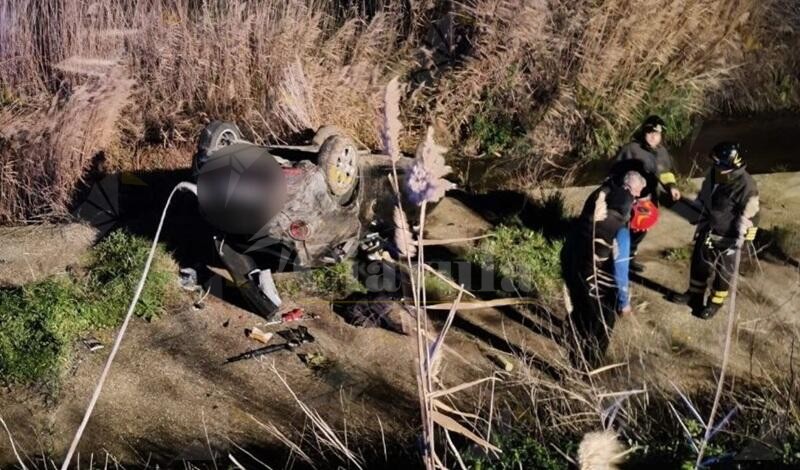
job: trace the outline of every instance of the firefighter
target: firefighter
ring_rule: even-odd
[[[619,181],[628,171],[640,172],[648,183],[639,198],[648,199],[657,205],[659,201],[661,187],[667,193],[672,201],[677,201],[681,198],[681,194],[676,185],[676,177],[673,171],[674,166],[671,156],[663,144],[663,136],[666,131],[665,122],[656,115],[647,117],[631,142],[621,147],[610,172],[609,178]],[[641,273],[645,267],[635,259],[639,245],[646,235],[647,231],[635,231],[630,234],[630,251],[632,258],[629,264],[630,271]]]
[[[685,293],[672,297],[676,302],[689,304],[694,315],[704,319],[713,317],[724,303],[729,294],[729,286],[734,275],[736,251],[740,249],[744,242],[752,242],[756,237],[759,208],[759,198],[756,183],[746,169],[737,144],[723,141],[715,146],[710,155],[714,164],[704,181],[697,199],[697,207],[700,213],[692,257],[689,288]],[[713,282],[707,300],[706,293],[713,276]]]
[[[638,172],[629,172],[622,178],[621,185],[612,180],[606,181],[589,196],[562,249],[561,256],[562,270],[567,290],[568,309],[575,342],[573,353],[582,352],[584,358],[593,363],[599,360],[609,343],[609,334],[616,320],[616,293],[613,248],[615,238],[620,229],[626,227],[629,221],[633,204],[647,183]],[[573,358],[578,364],[579,357],[575,354]]]

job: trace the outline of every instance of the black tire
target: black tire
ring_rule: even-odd
[[[226,146],[236,142],[244,140],[240,129],[233,123],[221,121],[213,121],[201,131],[198,141],[197,151],[193,160],[193,171],[196,176],[200,169],[214,152]]]
[[[221,121],[214,121],[207,126],[203,130],[198,141],[198,149],[210,153],[215,151],[234,142],[243,140],[242,134],[239,128],[233,123]]]
[[[345,135],[344,131],[340,128],[336,126],[330,125],[322,125],[317,131],[312,139],[311,144],[320,148],[328,138],[332,136],[341,136]]]
[[[323,173],[330,195],[341,205],[347,205],[354,200],[353,196],[359,181],[359,156],[355,145],[351,139],[340,135],[334,135],[327,138],[319,150],[318,162],[320,169]]]

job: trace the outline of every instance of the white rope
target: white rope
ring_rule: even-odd
[[[134,295],[114,344],[95,389],[82,421],[74,437],[64,461],[61,466],[61,470],[67,470],[69,465],[98,399],[109,371],[120,345],[142,291],[153,260],[157,245],[166,216],[168,208],[175,193],[180,190],[189,191],[197,195],[196,185],[186,182],[180,182],[171,192],[164,207],[143,271]]]
[[[28,470],[26,466],[20,456],[16,448],[12,435],[3,418],[0,415],[0,422],[5,430],[8,436],[12,450],[18,462],[23,470]]]

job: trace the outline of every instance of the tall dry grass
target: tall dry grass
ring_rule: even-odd
[[[255,137],[274,141],[331,122],[346,130],[365,145],[374,148],[379,140],[375,128],[382,86],[390,73],[403,72],[407,66],[400,34],[403,17],[399,9],[387,8],[370,17],[351,11],[343,17],[335,16],[326,2],[261,0],[257,1],[212,2],[199,9],[193,9],[188,1],[171,4],[154,1],[144,22],[142,40],[132,46],[135,76],[145,87],[143,110],[145,120],[160,126],[160,131],[176,139],[194,137],[198,117],[214,117],[234,120]]]
[[[51,109],[54,96],[68,96],[71,89],[103,80],[110,63],[122,64],[136,87],[133,101],[121,118],[122,136],[103,147],[113,167],[145,169],[149,163],[132,162],[133,156],[172,148],[173,166],[180,166],[202,125],[211,119],[233,120],[255,141],[294,140],[303,132],[329,122],[343,128],[366,147],[377,148],[376,115],[382,84],[397,74],[408,77],[405,150],[411,151],[431,121],[454,157],[491,159],[526,168],[526,182],[565,176],[587,157],[605,157],[627,137],[642,117],[655,111],[666,116],[672,136],[686,134],[696,113],[705,114],[798,109],[800,94],[797,76],[800,10],[792,0],[668,0],[655,4],[647,0],[562,0],[548,1],[480,0],[416,2],[363,2],[307,0],[247,0],[196,2],[189,0],[127,2],[120,0],[0,0],[0,133],[13,141],[17,136],[3,124],[34,110]],[[26,170],[5,154],[4,199],[23,211],[0,208],[5,220],[28,219],[60,209],[32,207],[10,188],[25,187],[27,179],[50,181],[68,194],[81,175],[66,175],[61,181],[22,174]],[[71,158],[61,149],[53,149],[54,158]],[[162,165],[164,157],[148,160]]]
[[[763,79],[755,85],[742,71],[753,69],[758,53],[744,53],[759,45],[759,53],[770,52],[771,69],[790,70],[798,57],[792,46],[797,40],[796,26],[800,13],[791,2],[743,0],[673,0],[656,3],[640,0],[528,2],[500,1],[466,1],[459,12],[464,24],[475,24],[472,50],[461,66],[451,71],[433,87],[430,108],[450,130],[450,136],[468,135],[477,115],[497,113],[497,109],[487,109],[487,104],[510,114],[522,129],[506,153],[524,159],[537,176],[545,176],[571,152],[583,157],[603,157],[627,137],[644,116],[655,112],[666,116],[671,132],[684,135],[689,129],[691,115],[732,109],[765,110],[797,106],[796,91],[782,102],[759,103],[757,98],[773,92],[774,85]]]
[[[407,29],[405,10],[390,5],[368,15],[361,9],[341,7],[338,3],[272,0],[195,2],[150,0],[146,2],[58,0],[1,0],[0,9],[0,107],[0,193],[0,221],[25,221],[66,213],[69,198],[96,153],[103,151],[110,168],[143,168],[130,157],[141,149],[179,148],[188,151],[205,121],[221,118],[235,121],[255,140],[277,141],[326,123],[336,123],[365,146],[374,148],[378,141],[376,124],[382,86],[388,74],[403,73],[410,63],[401,32]],[[129,104],[102,102],[68,117],[59,111],[74,101],[74,90],[102,88],[119,70],[137,85]],[[118,112],[113,116],[123,130],[93,145],[74,145],[73,134],[87,142],[93,111],[112,105]],[[27,163],[27,152],[48,156],[45,166]],[[57,195],[32,202],[26,193],[34,190]],[[70,143],[60,146],[61,134],[66,134]],[[65,165],[76,170],[67,172],[58,169]],[[187,153],[174,153],[188,161]]]
[[[797,73],[800,61],[800,3],[790,0],[771,0],[760,4],[755,13],[750,15],[733,33],[739,47],[734,56],[736,63],[742,64],[732,72],[730,85],[723,88],[714,98],[714,102],[722,113],[732,114],[766,113],[776,110],[792,109],[796,111],[800,98],[800,78]]]

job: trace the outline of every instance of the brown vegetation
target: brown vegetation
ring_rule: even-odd
[[[211,119],[234,120],[253,140],[280,141],[330,122],[342,127],[368,148],[380,146],[375,124],[383,85],[397,73],[408,77],[405,146],[421,139],[428,122],[434,121],[438,138],[453,148],[452,156],[522,162],[536,180],[565,174],[564,164],[578,157],[603,157],[628,135],[641,117],[654,111],[664,114],[678,139],[688,132],[693,113],[770,111],[796,108],[799,98],[795,71],[800,10],[789,0],[671,0],[654,5],[646,0],[519,2],[506,0],[393,4],[346,7],[344,2],[262,0],[194,3],[187,0],[138,2],[58,0],[1,1],[0,12],[5,27],[0,33],[0,135],[2,139],[0,220],[17,221],[61,213],[97,147],[84,147],[76,164],[72,146],[60,149],[51,139],[30,141],[55,125],[32,127],[28,136],[20,137],[20,122],[72,120],[72,114],[52,114],[83,86],[99,86],[120,63],[135,84],[135,99],[119,121],[120,135],[102,146],[110,168],[146,169],[153,165],[182,166],[202,124]],[[53,162],[39,165],[19,161],[35,151]],[[33,187],[49,197],[31,201],[23,193]]]

